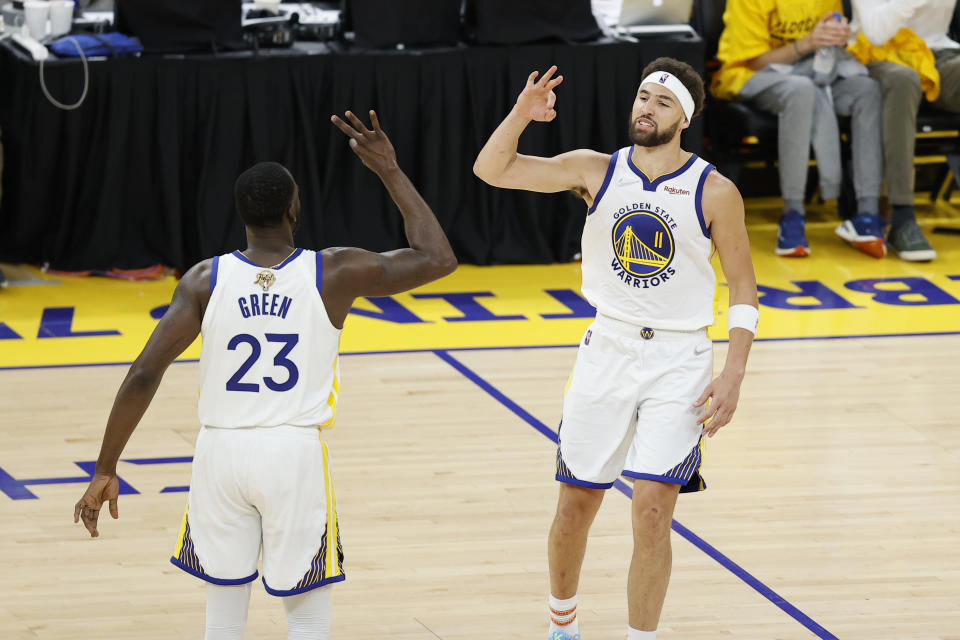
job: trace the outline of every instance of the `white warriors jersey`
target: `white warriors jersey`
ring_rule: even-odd
[[[254,264],[238,251],[214,258],[210,283],[211,295],[201,325],[202,341],[198,411],[201,424],[221,428],[273,426],[284,425],[329,427],[334,423],[339,392],[339,330],[332,325],[321,297],[322,281],[322,255],[313,251],[298,249],[280,264],[268,269]]]
[[[582,236],[582,293],[599,313],[625,322],[668,330],[695,330],[713,324],[716,281],[710,259],[712,242],[704,221],[701,203],[704,183],[713,166],[694,154],[677,170],[651,180],[632,162],[632,145],[613,153],[601,187],[587,215]]]

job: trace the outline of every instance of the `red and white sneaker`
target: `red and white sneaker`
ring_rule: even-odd
[[[883,235],[883,223],[878,214],[861,213],[856,216],[841,223],[834,231],[837,235],[851,245],[866,254],[878,259],[887,256],[887,247]]]

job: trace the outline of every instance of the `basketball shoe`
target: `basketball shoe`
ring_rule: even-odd
[[[557,630],[549,634],[548,640],[581,640],[581,636],[579,632],[573,635],[568,634],[562,631]]]
[[[784,212],[779,220],[776,250],[776,255],[787,257],[805,257],[810,255],[810,249],[805,234],[805,217],[796,210],[791,209]]]
[[[933,261],[937,256],[936,252],[925,237],[915,220],[908,220],[891,229],[888,239],[890,245],[902,260],[909,261]]]
[[[860,213],[853,217],[844,221],[835,229],[836,234],[851,245],[863,252],[875,258],[882,258],[886,256],[887,250],[883,235],[883,223],[879,215],[868,213]]]

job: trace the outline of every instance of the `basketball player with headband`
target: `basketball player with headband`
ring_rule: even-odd
[[[610,154],[580,149],[549,158],[517,154],[518,138],[531,121],[550,122],[556,117],[554,89],[563,81],[553,66],[537,81],[538,72],[532,72],[514,107],[483,147],[474,165],[475,174],[493,186],[547,193],[571,190],[586,201],[587,210],[582,239],[582,293],[597,310],[596,319],[584,333],[564,397],[555,477],[560,483],[559,500],[548,542],[550,581],[550,640],[580,640],[577,590],[589,529],[606,491],[620,475],[633,481],[632,516],[634,547],[628,578],[629,640],[654,640],[671,571],[670,525],[678,493],[704,490],[706,486],[700,474],[704,435],[713,437],[735,412],[749,351],[758,326],[758,297],[741,196],[734,184],[701,158],[680,148],[680,133],[703,108],[704,90],[701,78],[688,64],[662,57],[645,67],[629,120],[630,145]],[[713,324],[716,280],[711,260],[714,245],[729,287],[729,346],[723,371],[714,379],[712,345],[705,328]]]

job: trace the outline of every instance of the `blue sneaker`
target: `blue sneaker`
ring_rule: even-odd
[[[558,630],[553,632],[548,636],[548,640],[580,640],[581,638],[579,633],[572,635],[566,633]]]
[[[776,251],[776,255],[787,257],[805,257],[810,255],[810,249],[805,234],[805,217],[796,210],[791,209],[783,213],[779,221]]]
[[[884,223],[878,214],[860,213],[853,218],[843,221],[835,230],[836,234],[851,245],[863,252],[875,258],[882,258],[886,256],[887,250],[883,231]]]

